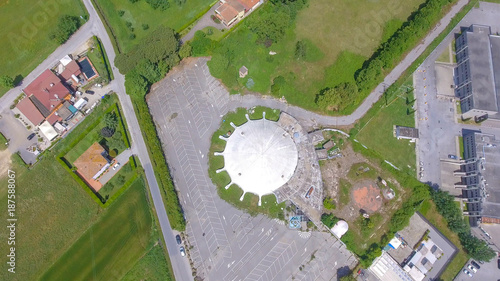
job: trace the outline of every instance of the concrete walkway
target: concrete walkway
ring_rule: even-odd
[[[193,28],[182,38],[182,42],[186,42],[192,39],[193,38],[196,31],[201,30],[205,28],[210,26],[216,28],[220,30],[225,29],[229,29],[221,23],[218,24],[214,22],[211,18],[212,15],[215,15],[215,11],[219,6],[218,2],[216,4],[212,6],[210,10],[201,17]]]
[[[106,173],[99,178],[99,182],[103,185],[107,183],[114,175],[116,175],[129,160],[130,156],[132,156],[132,153],[130,149],[127,149],[121,153],[117,156],[114,158],[115,162],[112,164],[114,165],[119,162],[120,166],[116,169],[114,171],[113,167],[110,167]]]

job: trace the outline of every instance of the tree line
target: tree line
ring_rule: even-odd
[[[401,60],[402,56],[420,40],[434,25],[440,18],[443,7],[457,0],[427,0],[421,7],[410,16],[409,20],[402,25],[386,42],[380,45],[371,58],[366,61],[361,69],[356,72],[355,77],[355,84],[348,81],[349,86],[341,85],[339,89],[350,89],[347,93],[341,90],[332,90],[328,88],[322,90],[317,94],[316,104],[321,108],[328,111],[341,111],[349,105],[353,103],[360,103],[365,96],[379,83],[383,80],[383,76],[385,72],[391,70],[395,63]],[[338,86],[333,87],[333,89],[337,88]]]

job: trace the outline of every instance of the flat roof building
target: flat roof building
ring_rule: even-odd
[[[488,115],[489,118],[500,119],[500,36],[491,34],[490,26],[472,25],[456,39],[456,54],[457,66],[455,70],[455,79],[456,85],[455,94],[460,100],[462,114],[464,118],[478,117]]]
[[[476,132],[468,133],[463,136],[464,156],[464,160],[461,164],[460,169],[454,172],[454,175],[460,177],[460,181],[454,187],[462,189],[461,198],[468,208],[463,214],[469,217],[469,222],[472,227],[476,227],[483,217],[491,219],[500,219],[500,140],[497,140],[494,135]]]

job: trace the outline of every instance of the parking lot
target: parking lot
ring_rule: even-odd
[[[441,64],[436,68],[435,61],[454,39],[455,34],[460,32],[460,27],[467,27],[473,24],[491,25],[493,34],[500,31],[500,24],[497,19],[500,14],[500,5],[491,3],[480,2],[480,6],[471,10],[455,28],[426,59],[414,74],[414,84],[417,109],[416,116],[416,125],[419,130],[419,139],[416,146],[419,171],[423,168],[422,175],[419,179],[435,187],[442,187],[453,192],[453,183],[456,179],[448,176],[453,167],[444,167],[445,171],[442,174],[443,161],[450,163],[449,154],[459,155],[457,137],[462,135],[462,130],[475,130],[500,136],[500,121],[487,121],[479,125],[458,123],[456,119],[460,118],[456,111],[456,106],[453,98],[449,96],[448,85],[451,80],[442,76],[447,72]]]
[[[221,117],[234,108],[246,105],[237,97],[230,97],[226,89],[214,78],[210,75],[205,58],[183,60],[181,66],[172,70],[166,78],[154,86],[148,98],[148,102],[159,132],[176,187],[179,191],[180,200],[187,220],[188,250],[197,270],[197,275],[208,280],[289,280],[292,276],[297,280],[330,280],[337,275],[336,269],[346,270],[357,262],[340,242],[327,233],[290,231],[282,221],[270,219],[261,215],[253,217],[235,208],[219,198],[215,187],[208,176],[208,152],[212,133],[218,129]],[[252,104],[259,101],[252,99]]]
[[[496,256],[493,260],[488,263],[480,264],[479,262],[480,269],[476,268],[477,272],[475,273],[471,270],[466,267],[471,264],[471,260],[468,261],[465,266],[461,270],[454,280],[457,281],[484,281],[488,280],[495,281],[500,279],[500,270],[498,267],[497,262],[498,258]],[[472,276],[472,277],[463,272],[463,269],[466,269]]]

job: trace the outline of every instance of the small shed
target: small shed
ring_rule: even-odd
[[[246,77],[248,74],[248,69],[244,66],[242,66],[239,70],[239,77],[242,78]]]

